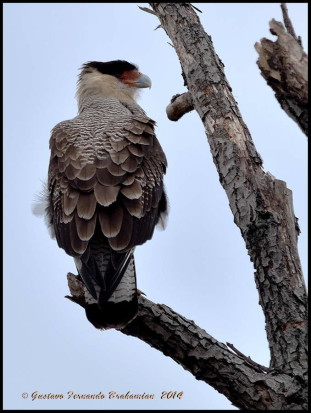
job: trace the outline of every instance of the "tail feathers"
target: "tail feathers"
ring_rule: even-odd
[[[124,328],[137,314],[138,310],[138,299],[136,294],[131,302],[123,301],[116,304],[109,301],[104,304],[100,307],[95,304],[90,304],[85,307],[86,315],[90,323],[91,323],[98,329],[112,329],[110,328],[120,329]]]
[[[118,253],[106,247],[104,250],[102,247],[100,252],[95,252],[94,249],[77,259],[75,259],[78,271],[85,285],[85,295],[87,303],[86,308],[86,315],[90,322],[97,328],[103,329],[114,328],[121,329],[136,316],[138,309],[138,305],[136,283],[136,275],[133,251],[122,253]]]
[[[80,258],[73,257],[78,271],[88,291],[94,299],[97,299],[98,293],[99,295],[99,290],[97,286],[101,285],[101,274],[98,268],[94,257],[90,257],[86,258],[86,254],[90,252],[87,250],[85,254]]]
[[[133,296],[137,294],[136,275],[134,257],[132,253],[128,255],[123,266],[122,272],[119,276],[119,280],[116,287],[110,297],[108,301],[115,303],[119,303],[123,301],[131,301]],[[101,296],[100,300],[101,302]]]
[[[126,291],[130,292],[127,284],[133,284],[133,280],[136,288],[136,274],[134,268],[134,274],[129,274],[125,278],[125,273],[130,271],[129,265],[131,260],[134,264],[133,252],[129,250],[122,258],[119,262],[113,264],[113,260],[115,253],[112,257],[112,261],[110,264],[104,277],[105,282],[106,279],[107,283],[104,282],[104,286],[101,290],[99,301],[104,302],[109,300],[112,301],[117,301],[116,290],[118,290],[120,296],[122,289],[121,284],[126,287]],[[129,294],[122,296],[126,302]],[[111,296],[114,295],[114,297]]]

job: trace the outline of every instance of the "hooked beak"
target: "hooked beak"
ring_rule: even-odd
[[[126,84],[131,87],[142,88],[152,87],[151,86],[151,80],[148,76],[137,71],[126,71],[118,78],[125,84]]]
[[[140,76],[136,79],[135,84],[136,87],[141,88],[151,88],[152,83],[150,78],[146,75],[144,74],[140,74]]]

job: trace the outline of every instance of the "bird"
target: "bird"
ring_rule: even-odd
[[[87,319],[98,329],[122,329],[135,318],[138,312],[138,294],[134,255],[134,249],[152,238],[155,227],[165,228],[168,212],[168,202],[163,180],[167,166],[167,159],[155,133],[156,122],[147,115],[137,102],[140,88],[151,88],[151,79],[140,71],[137,65],[124,60],[115,60],[106,62],[90,61],[82,65],[78,79],[76,96],[78,105],[77,117],[60,122],[52,129],[49,145],[51,151],[46,189],[46,221],[59,246],[74,259],[79,278],[83,284],[86,304],[85,309]]]

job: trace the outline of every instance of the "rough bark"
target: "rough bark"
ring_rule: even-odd
[[[175,361],[197,378],[209,384],[225,395],[233,404],[241,409],[263,410],[272,409],[290,409],[295,410],[303,406],[297,398],[298,390],[300,386],[299,380],[287,374],[281,374],[265,373],[268,369],[254,362],[235,349],[238,354],[233,352],[228,348],[235,348],[230,344],[226,345],[216,340],[192,321],[178,314],[166,305],[156,304],[140,295],[139,300],[139,312],[136,318],[125,328],[120,332],[139,338]],[[85,303],[83,284],[74,274],[68,273],[68,283],[72,297],[66,297],[84,307]]]
[[[262,162],[233,97],[223,70],[223,65],[214,50],[211,38],[205,33],[193,8],[188,3],[149,3],[174,46],[182,67],[183,77],[190,93],[186,98],[198,113],[205,127],[208,141],[221,183],[227,194],[235,223],[239,227],[255,269],[255,280],[266,322],[266,329],[271,355],[271,360],[268,372],[242,355],[236,354],[194,324],[164,305],[155,304],[140,296],[139,314],[122,332],[139,338],[173,359],[200,380],[204,381],[226,396],[237,408],[257,410],[296,410],[307,409],[307,361],[307,299],[297,247],[299,229],[293,209],[292,194],[284,182],[277,179],[262,169]],[[83,306],[84,297],[77,285],[78,281],[70,274],[69,281],[73,301]],[[185,98],[181,97],[171,103],[171,112]]]
[[[234,405],[241,409],[294,409],[301,408],[295,397],[300,386],[299,381],[287,374],[280,374],[276,377],[271,374],[267,374],[249,363],[243,358],[232,352],[223,344],[216,340],[193,322],[181,316],[165,305],[158,305],[140,296],[140,310],[139,315],[129,326],[122,330],[123,333],[137,337],[141,339],[170,357],[195,376],[198,380],[202,380],[212,386],[227,397]]]
[[[267,335],[271,353],[270,370],[276,372],[299,377],[305,384],[307,344],[307,297],[297,247],[297,237],[299,230],[293,208],[291,191],[287,188],[285,183],[264,172],[260,156],[257,152],[247,127],[244,123],[225,76],[222,63],[215,51],[210,37],[205,33],[197,15],[189,4],[165,3],[150,3],[172,43],[180,61],[183,74],[195,108],[204,124],[214,161],[218,171],[221,183],[227,194],[235,222],[240,229],[250,256],[256,270],[255,280],[266,321]],[[306,389],[302,384],[301,391]]]
[[[191,96],[189,92],[180,95],[179,94],[175,95],[171,100],[171,103],[167,106],[166,111],[168,119],[172,121],[176,121],[180,119],[183,115],[193,110],[194,108]]]
[[[300,39],[296,36],[287,14],[286,6],[283,6],[284,21],[287,29],[287,32],[282,23],[278,22],[273,19],[270,22],[270,32],[279,38],[274,42],[268,39],[264,38],[255,44],[255,48],[259,55],[257,63],[262,75],[269,85],[274,90],[276,98],[285,112],[295,121],[304,133],[308,136],[308,56],[303,50]]]

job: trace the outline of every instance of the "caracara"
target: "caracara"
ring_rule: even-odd
[[[60,248],[74,258],[80,279],[84,285],[86,304],[85,309],[88,320],[97,328],[103,329],[112,328],[122,329],[137,315],[138,303],[134,257],[133,253],[136,246],[144,243],[152,237],[156,224],[163,225],[167,214],[167,203],[163,182],[167,161],[154,130],[155,123],[135,101],[138,89],[152,86],[149,77],[139,72],[137,65],[121,60],[107,62],[89,62],[83,65],[79,77],[77,90],[78,114],[75,118],[61,122],[53,128],[50,143],[51,154],[48,175],[48,204],[46,211],[48,222]]]

